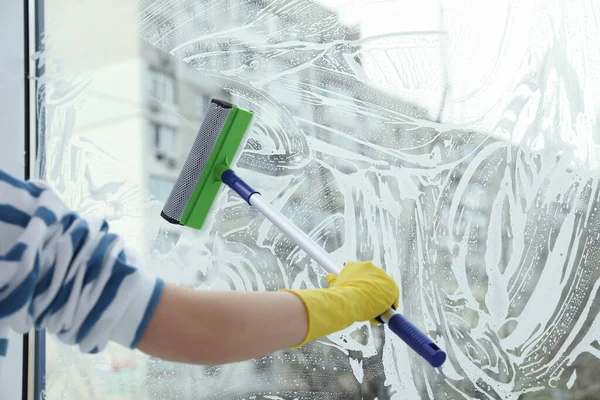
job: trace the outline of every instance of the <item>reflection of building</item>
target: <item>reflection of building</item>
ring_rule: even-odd
[[[211,97],[228,98],[228,94],[223,91],[217,91],[209,85],[203,83],[199,80],[197,71],[165,54],[143,41],[143,57],[147,64],[144,78],[146,93],[148,113],[146,131],[146,139],[148,143],[148,150],[146,160],[146,169],[149,175],[149,187],[153,195],[163,203],[172,189],[169,185],[175,180],[196,134]]]

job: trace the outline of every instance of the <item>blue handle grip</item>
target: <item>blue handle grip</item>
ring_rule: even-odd
[[[446,353],[437,346],[430,338],[425,335],[416,327],[399,313],[396,313],[388,322],[389,328],[395,333],[416,352],[434,367],[439,367],[446,361]]]
[[[254,194],[259,193],[250,186],[238,176],[234,171],[230,170],[226,170],[222,173],[221,178],[222,182],[229,186],[233,190],[248,203],[250,198]]]

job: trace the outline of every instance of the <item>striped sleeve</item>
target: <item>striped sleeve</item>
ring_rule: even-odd
[[[22,334],[33,328],[46,329],[64,343],[78,345],[83,352],[93,353],[101,351],[110,340],[134,349],[144,332],[162,293],[163,281],[139,270],[139,259],[125,247],[122,239],[109,231],[108,223],[98,218],[84,218],[68,209],[54,191],[45,182],[23,182],[0,170],[0,333],[9,328]],[[8,343],[0,336],[0,362]]]

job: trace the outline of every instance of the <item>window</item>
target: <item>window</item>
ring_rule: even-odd
[[[174,185],[175,181],[171,179],[158,176],[151,176],[150,178],[149,187],[151,195],[164,204],[167,200]]]
[[[149,96],[154,99],[170,104],[175,103],[175,82],[174,77],[162,71],[152,70],[149,73]]]
[[[600,39],[594,15],[600,15],[600,2],[571,2],[566,14],[562,2],[346,1],[332,0],[252,1],[258,11],[247,10],[248,0],[217,1],[209,11],[204,0],[145,0],[108,8],[103,3],[45,0],[49,46],[43,57],[49,72],[39,80],[48,95],[44,116],[48,178],[75,209],[110,216],[112,225],[144,259],[144,267],[170,281],[204,290],[274,290],[322,285],[322,272],[301,250],[229,190],[222,189],[203,232],[181,227],[172,234],[158,215],[182,164],[168,170],[154,155],[183,161],[197,133],[199,116],[207,110],[202,93],[226,93],[229,101],[255,111],[255,128],[234,166],[269,201],[340,260],[369,259],[385,268],[402,286],[402,313],[448,351],[450,359],[444,369],[432,370],[385,327],[359,323],[302,348],[277,352],[270,356],[237,364],[200,367],[159,361],[115,346],[93,358],[49,339],[47,399],[113,398],[117,390],[126,399],[453,399],[504,399],[593,398],[600,390],[597,375],[600,364],[599,326],[600,248],[598,112],[600,108]],[[99,358],[140,360],[135,375],[103,369]],[[147,113],[148,96],[166,104],[186,101],[185,107],[163,107],[155,114]],[[139,38],[151,47],[146,55],[139,52]],[[140,89],[146,73],[150,91]]]
[[[210,101],[209,97],[202,94],[198,94],[195,96],[196,100],[196,114],[199,116],[204,116],[205,113],[208,107]]]
[[[29,21],[22,16],[26,14],[27,5],[23,2],[2,3],[0,14],[0,24],[2,32],[0,36],[0,53],[3,60],[0,64],[0,86],[2,90],[0,96],[1,123],[0,136],[0,169],[19,178],[26,178],[35,167],[29,169],[29,154],[35,152],[33,143],[29,145],[24,154],[26,138],[34,137],[35,125],[28,126],[25,121],[35,117],[36,107],[24,109],[25,94],[36,80],[28,78],[35,78],[36,74],[35,70],[28,70],[26,66],[33,57],[34,48],[26,46],[28,37],[35,43],[36,19],[30,17]],[[33,358],[27,359],[27,355],[37,357],[37,350],[31,343],[39,344],[39,338],[43,338],[44,334],[30,332],[28,341],[26,336],[0,327],[0,397],[8,399],[19,399],[26,396],[26,388],[22,393],[22,379]],[[41,381],[43,377],[28,380],[33,385]],[[1,246],[3,254],[7,247],[5,241]],[[28,32],[30,36],[23,36],[23,32]],[[39,94],[41,100],[45,95]]]
[[[173,128],[155,123],[149,123],[150,129],[152,148],[153,148],[156,159],[168,163],[174,164],[178,158],[179,154],[179,136],[177,130]]]

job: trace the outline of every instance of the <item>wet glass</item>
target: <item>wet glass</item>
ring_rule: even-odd
[[[361,323],[295,350],[286,350],[255,360],[231,365],[195,366],[164,362],[113,345],[99,355],[84,355],[49,338],[46,382],[48,399],[496,399],[595,398],[600,388],[594,373],[600,366],[598,280],[599,217],[598,212],[599,73],[598,6],[590,2],[561,3],[424,1],[328,1],[160,0],[87,2],[47,0],[43,84],[46,127],[42,169],[70,205],[85,214],[103,215],[143,258],[144,267],[169,281],[201,290],[259,291],[324,286],[323,271],[297,247],[235,195],[223,190],[203,231],[174,227],[159,219],[160,210],[198,130],[210,97],[226,100],[256,112],[256,123],[235,170],[267,199],[339,260],[372,260],[396,279],[402,290],[400,310],[449,353],[442,369],[432,369],[385,328]]]

